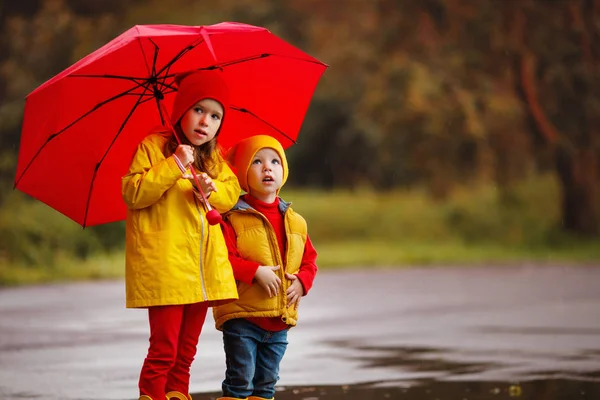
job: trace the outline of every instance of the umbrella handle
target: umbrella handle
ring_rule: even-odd
[[[214,225],[218,224],[223,220],[220,214],[217,210],[213,209],[208,200],[200,185],[193,165],[190,165],[190,170],[193,178],[196,184],[197,189],[200,194],[205,205],[207,209],[206,217],[210,225]],[[166,120],[179,145],[181,145],[181,141],[177,134],[173,125],[170,118],[163,118],[163,120]],[[158,102],[163,113],[167,116],[169,115],[166,111],[164,105],[159,99]]]

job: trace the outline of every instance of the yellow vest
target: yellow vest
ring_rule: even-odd
[[[217,329],[221,329],[223,323],[230,319],[256,317],[280,317],[289,326],[295,326],[298,318],[298,313],[294,306],[288,307],[286,293],[291,281],[285,278],[285,273],[295,274],[299,271],[307,238],[307,224],[303,217],[293,211],[288,203],[281,200],[279,207],[284,216],[286,239],[286,255],[281,255],[275,233],[271,225],[263,215],[252,208],[241,199],[237,204],[225,217],[231,224],[236,233],[237,239],[237,248],[242,258],[257,262],[264,266],[270,266],[281,265],[280,269],[275,271],[283,283],[277,296],[270,298],[263,288],[257,284],[249,285],[243,282],[237,282],[239,300],[213,308],[213,314]]]
[[[170,134],[159,134],[148,135],[139,145],[128,172],[122,179],[122,196],[128,207],[126,222],[126,307],[130,308],[208,302],[210,306],[237,299],[235,281],[222,231],[219,225],[208,225],[205,207],[196,200],[191,182],[182,178],[182,173],[172,157],[165,158],[163,150]],[[214,181],[218,189],[209,198],[211,205],[220,212],[227,212],[239,198],[240,189],[237,178],[221,158],[214,169],[218,176]]]

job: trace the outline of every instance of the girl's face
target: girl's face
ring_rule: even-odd
[[[198,102],[187,111],[180,120],[180,126],[184,134],[191,144],[195,146],[199,146],[208,142],[214,138],[222,122],[224,111],[222,105],[218,102],[212,99],[203,99]]]
[[[247,183],[251,195],[260,200],[271,204],[277,198],[277,191],[281,188],[283,177],[283,168],[280,156],[274,149],[268,148],[263,148],[256,153],[248,170],[247,177]]]

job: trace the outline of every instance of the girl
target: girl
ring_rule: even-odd
[[[175,134],[170,131],[152,133],[141,141],[134,156],[128,172],[122,179],[122,195],[128,207],[126,222],[126,308],[147,308],[150,328],[149,349],[141,370],[139,382],[140,400],[191,399],[189,392],[190,370],[208,307],[226,303],[237,299],[237,292],[226,245],[219,225],[208,225],[206,218],[206,208],[195,192],[188,169],[191,164],[199,173],[198,180],[211,205],[220,212],[227,212],[235,203],[240,193],[240,187],[237,179],[220,154],[216,142],[229,102],[229,93],[219,71],[196,71],[176,77],[178,89],[171,116]]]

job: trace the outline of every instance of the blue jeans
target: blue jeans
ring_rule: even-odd
[[[287,347],[287,329],[279,332],[267,331],[244,319],[233,319],[223,323],[223,336],[226,359],[226,375],[222,385],[223,396],[244,399],[251,395],[269,399],[274,397],[275,385],[279,379],[279,366]]]

